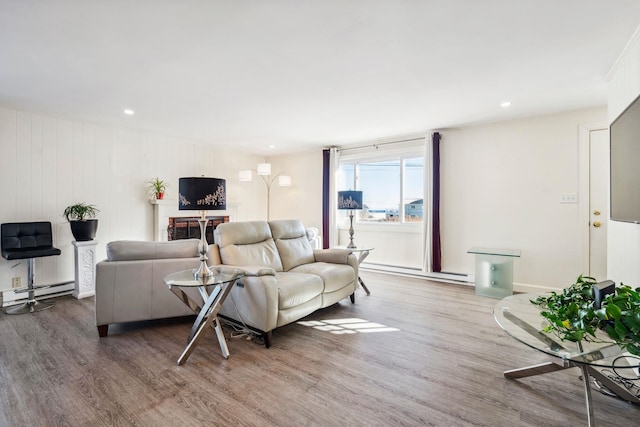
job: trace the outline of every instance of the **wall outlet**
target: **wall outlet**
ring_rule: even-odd
[[[20,288],[21,286],[21,277],[19,276],[17,276],[12,278],[12,288]]]

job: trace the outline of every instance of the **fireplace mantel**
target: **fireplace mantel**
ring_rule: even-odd
[[[149,201],[153,208],[153,237],[154,241],[168,241],[168,235],[167,228],[169,224],[169,217],[193,217],[195,211],[180,211],[178,208],[178,200],[165,199],[159,200],[153,199]],[[226,202],[227,210],[218,210],[206,211],[206,215],[229,216],[229,221],[232,222],[236,221],[237,213],[237,208],[240,202]]]

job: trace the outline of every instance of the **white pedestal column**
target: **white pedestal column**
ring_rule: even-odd
[[[77,299],[88,297],[95,295],[96,258],[96,249],[98,242],[96,239],[91,241],[73,241],[75,260],[75,287],[72,295]]]

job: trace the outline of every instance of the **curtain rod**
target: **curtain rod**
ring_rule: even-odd
[[[343,148],[338,148],[338,151],[346,151],[365,148],[372,147],[376,149],[377,149],[381,146],[409,142],[424,140],[426,139],[426,137],[423,137],[419,138],[414,138],[402,140],[379,143],[376,143],[359,146]]]

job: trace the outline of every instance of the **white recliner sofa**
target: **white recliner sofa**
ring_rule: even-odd
[[[222,264],[245,270],[245,275],[231,291],[218,314],[262,333],[266,347],[270,346],[271,332],[278,327],[283,326],[348,297],[354,302],[354,294],[358,281],[358,263],[356,257],[347,250],[336,249],[314,250],[309,242],[309,237],[302,222],[298,220],[278,220],[269,222],[263,221],[225,223],[218,225],[214,232],[214,238]]]

